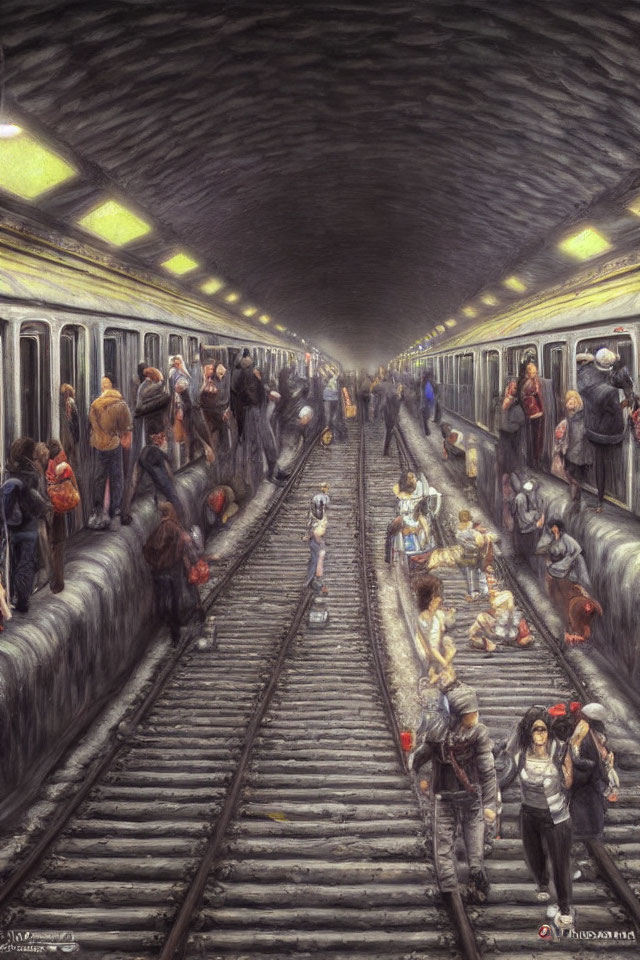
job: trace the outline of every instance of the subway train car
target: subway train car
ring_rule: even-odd
[[[4,463],[12,440],[25,434],[41,441],[59,435],[60,385],[67,382],[74,387],[80,417],[85,426],[91,401],[99,394],[101,377],[109,372],[131,408],[135,405],[138,364],[143,361],[160,369],[167,377],[170,357],[181,354],[195,384],[200,385],[202,359],[221,360],[230,368],[242,347],[248,347],[266,379],[275,378],[280,369],[294,362],[300,374],[313,375],[320,360],[319,352],[282,336],[268,326],[256,326],[216,306],[210,307],[181,292],[164,279],[105,264],[66,242],[55,244],[4,227],[0,229],[0,404],[0,462]],[[175,467],[185,466],[185,452],[173,450]]]
[[[475,324],[458,333],[452,330],[450,335],[410,358],[408,363],[417,377],[427,368],[433,369],[439,385],[442,406],[475,425],[488,436],[497,436],[502,398],[507,381],[517,376],[522,359],[526,357],[536,363],[540,376],[547,381],[548,408],[545,412],[544,450],[543,462],[549,470],[554,425],[564,416],[563,398],[566,390],[576,388],[576,355],[582,352],[595,352],[601,345],[612,349],[622,358],[637,388],[640,324],[640,271],[636,270],[596,281],[580,289],[570,288],[540,297],[512,311]],[[607,470],[607,498],[636,515],[640,515],[640,448],[629,430],[621,447],[613,448],[610,466]],[[593,487],[594,479],[592,475],[587,482]],[[408,364],[401,359],[396,365]]]

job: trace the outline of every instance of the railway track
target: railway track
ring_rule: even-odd
[[[467,631],[482,606],[466,602],[466,583],[462,571],[442,568],[436,572],[445,584],[445,604],[457,608],[456,622],[450,633],[457,644],[456,669],[459,677],[477,689],[482,721],[487,725],[494,739],[505,738],[526,708],[535,703],[552,703],[576,698],[586,703],[591,697],[564,654],[562,646],[545,622],[543,614],[532,606],[506,561],[497,559],[497,571],[536,633],[537,643],[529,649],[499,648],[492,656],[469,648]],[[599,948],[614,956],[627,957],[638,951],[636,942],[614,939],[624,931],[637,931],[640,920],[640,905],[637,894],[640,865],[636,826],[640,818],[640,763],[635,745],[616,743],[615,724],[607,725],[623,783],[618,803],[608,811],[604,842],[588,841],[578,858],[584,876],[573,884],[576,930],[611,931],[611,939],[564,939],[557,950],[545,943],[545,955],[553,959]],[[487,904],[466,910],[474,928],[477,945],[484,958],[510,957],[514,960],[532,956],[539,927],[545,922],[545,905],[535,901],[535,890],[523,858],[518,826],[519,790],[515,784],[505,791],[500,835],[486,864],[492,887]],[[401,467],[415,469],[418,465],[401,431],[396,432]],[[436,524],[442,546],[452,542],[456,520],[451,516]],[[377,482],[391,484],[398,480],[389,464],[379,461]]]
[[[259,546],[209,600],[217,621],[218,645],[202,650],[188,643],[174,658],[153,698],[132,724],[126,744],[120,745],[24,870],[0,889],[2,929],[72,935],[83,956],[102,960],[189,957],[330,957],[335,960],[452,958],[457,955],[455,926],[440,901],[425,846],[424,826],[417,799],[401,761],[386,682],[368,626],[370,585],[363,585],[361,538],[365,525],[357,428],[351,425],[349,445],[311,451]],[[330,623],[319,631],[306,624],[311,594],[302,588],[308,549],[301,539],[310,498],[324,479],[331,483],[328,574]]]

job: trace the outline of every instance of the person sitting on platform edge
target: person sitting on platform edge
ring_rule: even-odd
[[[484,846],[485,824],[493,824],[496,818],[498,793],[492,742],[486,726],[479,722],[478,702],[475,690],[467,684],[457,683],[445,692],[450,728],[443,734],[431,735],[427,728],[423,743],[416,748],[409,761],[410,768],[420,777],[421,768],[431,759],[432,763],[431,789],[433,800],[433,837],[435,869],[440,889],[445,896],[458,890],[454,844],[456,826],[460,825],[469,867],[468,897],[472,902],[485,903],[490,887],[484,864]],[[427,785],[422,779],[419,786],[424,790]]]
[[[147,443],[143,448],[134,469],[130,492],[128,490],[121,521],[122,525],[129,525],[133,521],[129,511],[130,505],[135,496],[143,474],[147,474],[154,486],[154,496],[157,503],[159,493],[174,506],[178,519],[182,519],[183,509],[178,497],[173,472],[168,454],[168,444],[165,431],[150,435]]]

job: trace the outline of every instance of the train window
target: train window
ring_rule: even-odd
[[[115,387],[122,395],[132,410],[135,406],[136,398],[139,381],[137,371],[139,352],[138,345],[139,341],[138,332],[114,328],[110,328],[105,331],[103,342],[104,364],[104,374],[112,377]]]
[[[458,375],[459,390],[458,394],[459,406],[458,408],[461,415],[471,420],[475,420],[475,401],[474,378],[474,358],[473,354],[463,354],[458,357]]]
[[[178,354],[184,357],[183,342],[182,337],[175,335],[169,335],[169,352],[170,356],[178,355]]]
[[[76,402],[80,410],[84,409],[86,400],[87,366],[85,333],[83,328],[75,325],[67,325],[62,328],[60,336],[60,382],[70,384],[74,387],[76,394]]]
[[[576,346],[576,354],[589,352],[594,355],[600,349],[605,347],[618,354],[626,366],[631,376],[634,377],[635,373],[635,366],[632,339],[627,335],[593,338],[580,340]]]
[[[537,347],[533,344],[524,344],[507,348],[506,353],[506,373],[507,377],[518,377],[520,370],[520,366],[525,357],[529,361],[538,365],[538,356]]]
[[[20,337],[20,392],[22,420],[22,435],[31,437],[37,441],[45,441],[50,437],[51,423],[50,336],[48,327],[42,323],[26,323],[21,326]]]
[[[188,339],[188,363],[193,365],[199,362],[200,358],[199,341],[197,337],[190,337]]]
[[[564,399],[567,387],[566,380],[566,342],[557,342],[546,344],[543,349],[543,375],[545,379],[551,380],[556,407],[556,419],[564,414]]]
[[[144,340],[144,360],[147,365],[160,369],[160,335],[153,333],[146,333]]]
[[[229,361],[229,352],[227,347],[210,344],[203,344],[201,348],[202,361],[204,365],[211,363],[215,365],[222,362],[227,369],[230,367]]]
[[[483,424],[492,432],[496,432],[498,428],[501,402],[500,379],[500,356],[498,350],[489,350],[483,352],[484,376],[482,402],[483,408],[481,414]]]

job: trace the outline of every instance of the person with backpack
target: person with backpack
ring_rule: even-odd
[[[329,495],[329,483],[323,482],[320,486],[320,492],[314,495],[310,504],[307,526],[307,533],[303,539],[308,540],[312,529],[315,523],[325,518],[331,502]]]
[[[593,363],[585,363],[579,367],[577,374],[578,391],[584,404],[584,430],[587,438],[593,446],[597,499],[596,512],[601,513],[603,509],[606,485],[606,466],[613,464],[613,452],[623,444],[626,429],[623,408],[619,398],[619,389],[625,389],[625,382],[623,378],[612,378],[613,368],[617,358],[614,352],[604,347],[596,352]]]
[[[571,750],[561,742],[554,729],[553,717],[545,707],[535,705],[525,712],[507,745],[507,751],[513,761],[511,771],[501,782],[502,791],[517,777],[520,784],[522,800],[520,815],[520,829],[526,862],[537,885],[536,898],[540,903],[549,902],[549,861],[558,902],[557,907],[549,908],[547,914],[561,931],[574,927],[571,911],[572,888],[571,861],[570,857],[572,834],[568,797],[574,778]]]
[[[38,521],[52,516],[52,507],[39,491],[40,476],[35,463],[35,441],[29,437],[21,437],[11,445],[7,467],[8,478],[2,486],[2,501],[5,530],[9,543],[10,595],[15,602],[15,609],[22,613],[28,612],[31,595],[38,566]]]
[[[434,379],[432,370],[427,369],[423,377],[421,386],[420,403],[420,408],[425,435],[429,437],[430,433],[429,420],[438,421],[437,411],[438,401],[438,389]]]
[[[437,723],[424,723],[420,731],[421,742],[410,757],[409,766],[420,777],[421,768],[429,761],[433,764],[430,781],[433,801],[433,829],[434,861],[439,887],[444,896],[454,894],[458,889],[454,844],[456,829],[460,826],[469,868],[468,898],[475,903],[485,902],[489,892],[489,883],[484,864],[484,847],[485,825],[494,824],[497,815],[498,791],[492,742],[486,726],[480,722],[476,691],[467,684],[457,682],[442,694]]]
[[[120,510],[124,487],[123,450],[131,447],[132,423],[130,411],[120,392],[114,388],[111,378],[104,376],[101,382],[102,393],[91,405],[89,416],[91,430],[89,443],[96,452],[98,470],[94,490],[94,511],[88,522],[88,526],[93,529],[109,529],[113,518]],[[104,511],[105,491],[109,480],[109,516]]]
[[[195,613],[204,620],[204,614],[196,585],[189,580],[188,571],[194,560],[197,552],[189,534],[180,525],[176,512],[172,504],[164,501],[159,504],[160,522],[143,547],[143,554],[151,570],[154,583],[158,615],[168,623],[172,644],[177,645],[180,640],[180,629]]]
[[[50,548],[51,573],[49,583],[51,593],[60,593],[64,588],[64,546],[67,534],[66,515],[79,506],[81,501],[76,478],[65,452],[57,439],[50,439],[47,445],[49,458],[45,476],[47,484],[47,493],[53,509],[53,514],[48,525],[48,537]]]

